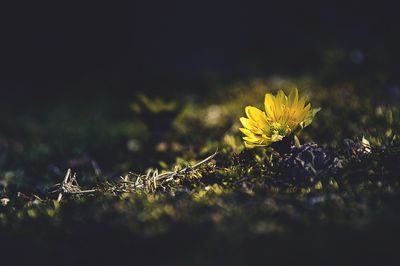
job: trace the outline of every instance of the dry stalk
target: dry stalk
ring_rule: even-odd
[[[151,192],[155,191],[159,187],[164,188],[164,185],[180,177],[182,178],[186,176],[188,172],[190,172],[196,168],[210,161],[216,156],[218,152],[215,153],[200,161],[194,164],[195,165],[188,166],[180,170],[171,171],[162,173],[159,173],[158,169],[149,169],[146,174],[138,174],[130,173],[121,178],[121,180],[116,187],[110,184],[110,189],[113,194],[118,193],[131,192],[139,189],[143,190],[147,192]]]
[[[54,187],[56,187],[56,189],[50,193],[59,193],[58,195],[57,202],[60,202],[65,194],[71,194],[69,195],[79,194],[92,193],[96,191],[95,189],[87,190],[82,190],[77,182],[76,177],[76,173],[72,174],[71,169],[68,169],[64,179],[62,183],[55,184]]]
[[[109,191],[114,194],[128,192],[132,192],[139,189],[149,192],[154,192],[159,187],[164,188],[165,185],[179,177],[183,177],[196,168],[210,161],[216,156],[218,152],[214,153],[201,161],[194,164],[195,165],[188,166],[180,170],[171,171],[162,173],[159,173],[158,169],[149,169],[146,174],[138,174],[130,173],[121,178],[121,180],[117,185],[106,182]],[[72,174],[71,169],[68,169],[63,181],[53,186],[57,188],[49,193],[58,193],[57,202],[61,201],[64,195],[73,195],[88,194],[96,192],[98,189],[82,190],[77,182],[76,177],[76,173]]]

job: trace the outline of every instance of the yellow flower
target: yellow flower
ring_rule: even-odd
[[[313,109],[311,108],[311,104],[306,104],[306,96],[299,97],[297,88],[291,90],[288,97],[281,89],[276,96],[269,93],[266,94],[264,103],[265,107],[265,112],[253,106],[246,106],[245,111],[247,118],[243,117],[240,120],[244,128],[239,128],[244,135],[245,147],[252,148],[259,146],[266,146],[274,142],[281,141],[283,138],[296,133],[311,123],[315,115],[321,108]]]

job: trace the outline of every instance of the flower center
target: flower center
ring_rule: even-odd
[[[271,131],[274,136],[275,134],[275,137],[280,136],[281,138],[289,134],[290,134],[291,130],[289,126],[287,125],[288,124],[284,125],[278,122],[273,122],[271,125]]]

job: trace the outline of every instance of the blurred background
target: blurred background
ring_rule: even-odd
[[[311,77],[319,86],[351,83],[357,94],[384,95],[389,99],[399,100],[399,58],[398,9],[381,1],[373,4],[363,1],[207,1],[199,1],[132,1],[128,4],[104,3],[74,5],[53,3],[40,6],[36,3],[3,5],[0,11],[1,38],[0,45],[0,173],[7,179],[18,180],[17,176],[32,176],[36,178],[61,176],[65,168],[94,163],[111,173],[129,169],[142,170],[160,159],[151,153],[146,155],[145,143],[160,144],[181,105],[199,104],[210,101],[209,95],[234,93],[231,85],[257,78],[282,77],[296,78]],[[146,99],[160,98],[154,104],[168,115],[150,118],[139,106],[156,114]],[[177,143],[169,146],[158,146],[157,150],[182,149]],[[182,146],[197,141],[186,137],[179,139]]]
[[[136,91],[143,90],[165,95],[182,90],[198,93],[208,89],[211,82],[227,82],[250,77],[270,75],[333,74],[320,72],[338,71],[336,78],[375,77],[385,78],[389,81],[397,77],[393,71],[399,69],[399,44],[397,8],[384,2],[370,4],[364,1],[292,1],[133,1],[128,5],[101,3],[94,5],[73,5],[54,3],[41,6],[34,4],[1,7],[1,38],[0,83],[3,101],[8,101],[12,98],[25,103],[35,101],[56,102],[68,99],[85,100],[103,97],[110,101],[109,96],[123,98],[134,95]]]

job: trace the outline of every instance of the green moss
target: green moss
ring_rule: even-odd
[[[15,123],[9,120],[4,124],[11,127],[1,133],[7,147],[0,157],[0,174],[3,187],[0,196],[10,200],[0,206],[0,235],[2,252],[6,253],[21,243],[31,248],[24,251],[28,257],[52,260],[62,257],[67,262],[77,262],[80,257],[107,262],[106,254],[112,254],[113,263],[130,258],[151,263],[163,263],[173,265],[199,264],[218,265],[223,261],[233,265],[248,263],[260,258],[270,261],[291,262],[310,261],[335,265],[345,258],[353,257],[365,262],[371,259],[371,251],[388,258],[400,231],[399,195],[400,145],[399,141],[400,109],[387,98],[368,93],[366,89],[347,83],[326,88],[312,78],[288,79],[274,77],[265,82],[260,80],[234,85],[199,102],[184,98],[168,102],[160,99],[153,102],[146,96],[142,108],[162,102],[163,113],[149,107],[147,116],[132,112],[126,106],[126,112],[120,120],[107,115],[96,117],[96,123],[89,122],[92,112],[75,115],[66,110],[28,123],[22,118],[13,118]],[[261,105],[265,91],[294,87],[305,88],[313,105],[322,107],[311,126],[303,130],[300,136],[301,148],[280,154],[270,148],[245,151],[239,130],[239,118],[248,104]],[[97,192],[80,195],[66,195],[61,202],[55,201],[57,194],[48,194],[50,186],[61,181],[70,161],[75,162],[78,182],[85,188],[95,188]],[[131,186],[139,177],[127,171],[146,173],[145,169],[160,166],[160,173],[168,171],[180,173],[167,182],[153,182],[157,172],[153,170],[142,187]],[[194,169],[188,166],[218,150],[218,155]],[[363,135],[371,143],[370,152],[363,148],[361,141]],[[168,121],[168,127],[160,127],[158,121],[165,116]],[[49,256],[42,256],[42,246],[47,246]],[[49,166],[57,168],[61,173],[48,172]],[[99,174],[93,166],[93,160],[103,171]],[[66,131],[55,125],[65,121]],[[81,160],[85,153],[90,153],[90,160]],[[68,256],[62,255],[64,249],[68,251]],[[318,156],[323,156],[322,167]]]

